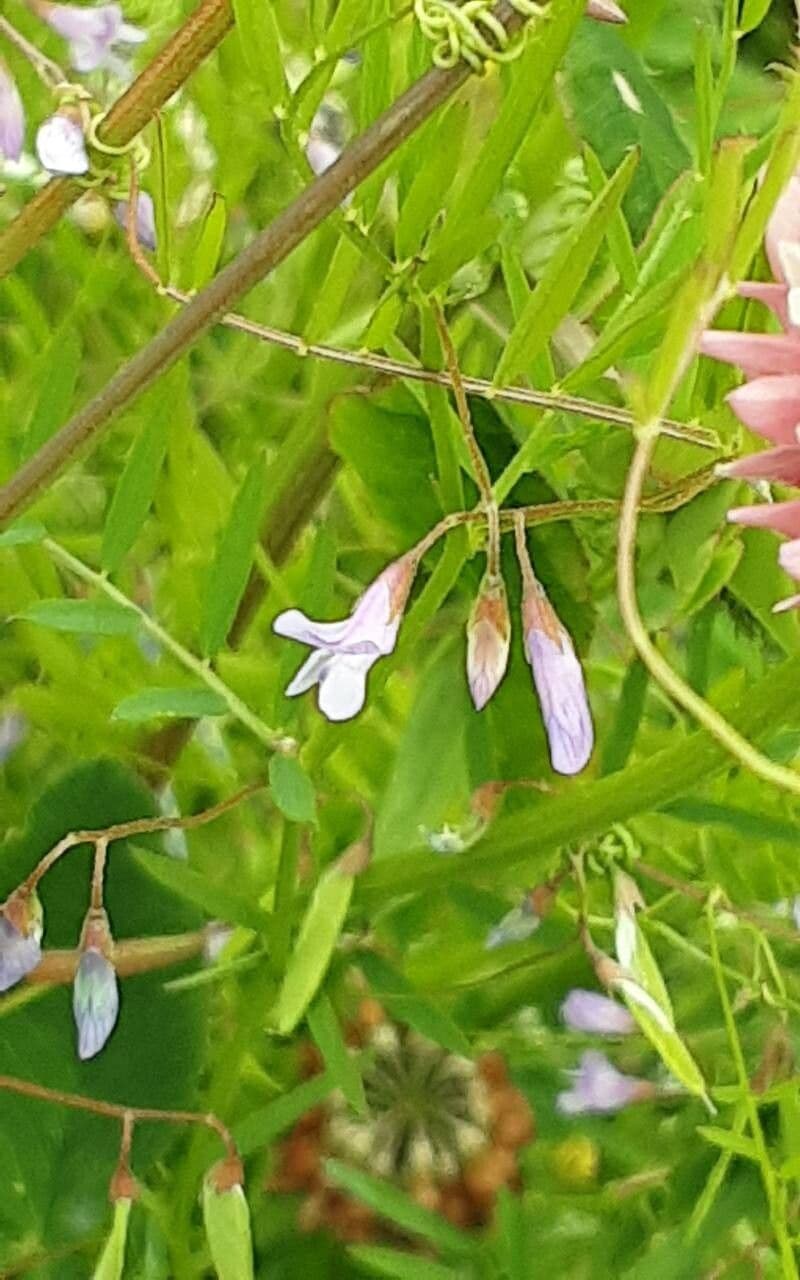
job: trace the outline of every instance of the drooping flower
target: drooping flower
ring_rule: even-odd
[[[119,4],[106,4],[91,8],[67,4],[53,4],[40,0],[35,7],[38,14],[51,28],[68,41],[71,65],[79,72],[86,73],[102,68],[107,68],[124,77],[127,73],[127,64],[113,50],[114,45],[139,44],[147,38],[147,32],[126,22]]]
[[[500,576],[486,572],[469,619],[467,631],[467,672],[470,691],[476,709],[481,711],[491,698],[505,675],[508,661],[511,628],[505,586]]]
[[[600,21],[619,24],[627,22],[627,17],[623,10],[612,0],[588,0],[586,11],[587,16]]]
[[[335,144],[319,134],[312,132],[309,136],[305,149],[306,157],[313,172],[316,176],[321,175],[336,162],[341,154],[341,148]]]
[[[593,727],[582,668],[569,635],[561,623],[534,573],[526,544],[524,520],[520,517],[515,525],[517,553],[523,580],[522,611],[525,653],[531,667],[546,730],[552,767],[558,773],[573,775],[583,770],[591,755],[594,742]]]
[[[0,58],[0,152],[7,159],[17,161],[21,155],[24,138],[25,121],[23,104],[15,83],[4,61]]]
[[[81,1060],[87,1060],[97,1055],[106,1043],[116,1023],[119,1006],[119,995],[115,970],[109,959],[98,948],[90,947],[82,952],[73,986],[73,1012],[78,1035],[78,1055]]]
[[[339,622],[314,622],[297,608],[283,612],[274,620],[273,629],[279,635],[294,639],[311,647],[313,651],[285,690],[288,697],[298,696],[318,684],[318,705],[323,714],[331,721],[345,721],[356,715],[365,703],[367,674],[379,658],[391,653],[395,646],[402,616],[417,567],[416,557],[409,553],[389,565],[370,585],[357,602],[351,616]]]
[[[560,1015],[562,1020],[570,1030],[606,1036],[617,1036],[630,1034],[636,1030],[636,1023],[626,1008],[613,999],[596,992],[577,988],[570,991],[560,1007]]]
[[[81,176],[89,171],[89,161],[83,131],[79,123],[69,115],[59,112],[45,120],[39,128],[36,135],[36,151],[42,166],[51,173],[61,175]]]
[[[41,940],[43,932],[43,919],[41,906],[35,894],[19,892],[9,897],[0,914],[0,992],[6,992],[39,965],[41,958]]]
[[[800,486],[800,445],[797,434],[800,423],[800,205],[800,176],[794,175],[777,201],[769,221],[764,243],[775,283],[744,283],[738,290],[744,296],[762,302],[778,317],[783,333],[754,334],[711,330],[704,333],[699,347],[703,354],[741,367],[747,381],[728,395],[727,402],[744,425],[777,446],[717,467],[718,474],[730,478]],[[728,511],[728,519],[734,523],[769,528],[793,540],[800,539],[800,502],[793,501],[736,508]],[[790,575],[800,580],[800,542],[793,550],[791,542],[781,549],[778,560]],[[800,604],[800,594],[776,604],[775,609],[786,609]]]
[[[566,1115],[611,1113],[620,1110],[633,1103],[654,1097],[657,1090],[652,1083],[643,1079],[629,1076],[618,1071],[603,1053],[589,1050],[582,1055],[577,1070],[569,1073],[572,1079],[572,1088],[559,1093],[556,1100],[557,1110]]]
[[[526,940],[538,929],[542,919],[536,910],[532,894],[528,893],[520,902],[502,917],[500,921],[488,931],[484,944],[485,950],[490,951],[509,944]]]
[[[136,209],[136,236],[140,245],[152,251],[156,250],[156,239],[155,210],[152,198],[147,192],[140,191],[137,198]],[[129,202],[125,200],[116,203],[114,207],[114,218],[124,232],[127,227],[127,219]]]

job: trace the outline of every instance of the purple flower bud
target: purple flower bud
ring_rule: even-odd
[[[118,988],[115,970],[108,958],[96,947],[87,947],[81,956],[73,986],[73,1012],[78,1034],[78,1055],[82,1061],[96,1056],[105,1045],[116,1023],[119,1006]]]
[[[78,123],[68,115],[58,112],[43,122],[36,133],[36,151],[41,164],[45,169],[54,174],[80,176],[89,171],[89,163],[83,131]]]
[[[156,248],[156,234],[154,205],[151,196],[145,192],[138,192],[136,211],[136,234],[139,244],[153,252]],[[129,202],[126,200],[117,202],[114,208],[114,217],[120,227],[125,231],[127,227],[127,219]]]
[[[469,619],[467,631],[467,672],[470,691],[476,709],[481,710],[490,700],[503,678],[507,667],[510,641],[510,621],[505,586],[502,579],[487,572],[483,580]]]
[[[321,135],[311,132],[305,150],[307,160],[313,173],[317,176],[322,174],[336,162],[341,154],[341,148]]]
[[[36,895],[26,895],[12,896],[0,916],[0,992],[6,992],[39,965],[41,958],[42,916],[41,907]]]
[[[654,1097],[656,1092],[655,1086],[645,1080],[625,1075],[617,1070],[603,1053],[595,1051],[588,1051],[581,1056],[578,1070],[570,1073],[573,1083],[571,1089],[558,1094],[556,1101],[557,1110],[566,1115],[611,1113],[620,1110],[632,1103]]]
[[[67,4],[52,4],[39,0],[36,9],[40,17],[69,43],[70,59],[75,70],[84,73],[101,68],[108,68],[122,75],[127,74],[127,65],[112,51],[115,44],[138,44],[147,38],[146,32],[124,21],[122,10],[118,4],[107,4],[91,8]]]
[[[572,989],[560,1007],[560,1015],[563,1021],[570,1030],[587,1033],[608,1036],[617,1036],[630,1034],[636,1030],[636,1023],[626,1008],[617,1002],[599,993],[582,989]]]
[[[560,774],[573,775],[583,770],[591,755],[594,741],[593,727],[582,669],[569,635],[558,618],[534,572],[527,550],[523,520],[518,520],[516,526],[517,552],[523,579],[523,596],[522,609],[525,654],[531,666],[548,740],[552,768]]]
[[[508,912],[497,924],[490,929],[485,939],[484,948],[488,951],[513,943],[523,941],[532,936],[541,924],[541,918],[535,909],[532,897],[529,893],[521,903]]]
[[[4,62],[0,59],[0,151],[8,159],[16,161],[20,157],[24,139],[25,121],[23,105],[15,83]]]

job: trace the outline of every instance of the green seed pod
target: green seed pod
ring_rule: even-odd
[[[132,1200],[128,1198],[117,1199],[114,1205],[113,1225],[93,1275],[93,1280],[121,1280],[123,1273],[128,1224]]]
[[[209,1171],[204,1180],[202,1199],[204,1223],[213,1263],[220,1280],[253,1280],[254,1272],[249,1210],[241,1181],[241,1166],[238,1161],[229,1158],[220,1162]]]

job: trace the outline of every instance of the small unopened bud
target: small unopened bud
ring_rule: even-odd
[[[562,1020],[570,1030],[605,1036],[616,1036],[632,1034],[636,1029],[636,1023],[626,1008],[615,1000],[596,992],[580,989],[572,989],[561,1006],[560,1013]]]
[[[586,11],[587,16],[596,20],[609,23],[622,24],[627,23],[627,15],[614,0],[588,0]]]
[[[73,986],[73,1012],[78,1034],[78,1055],[81,1060],[87,1060],[97,1055],[107,1042],[116,1023],[119,1007],[119,997],[116,973],[110,957],[113,945],[105,912],[92,909],[87,915],[81,941],[82,951]]]
[[[541,916],[536,908],[533,893],[528,893],[519,904],[506,914],[487,934],[484,945],[486,950],[493,950],[509,944],[526,940],[538,929],[541,923]]]
[[[109,1200],[113,1203],[123,1200],[130,1202],[136,1201],[140,1194],[140,1188],[130,1169],[126,1163],[120,1163],[112,1176],[109,1186]]]
[[[43,913],[38,897],[34,892],[17,892],[8,899],[0,915],[0,993],[8,990],[39,965],[41,958],[41,941],[43,930]]]
[[[468,623],[467,672],[470,691],[476,709],[481,710],[491,698],[505,675],[508,660],[510,640],[510,621],[505,586],[501,577],[487,573],[484,577]]]

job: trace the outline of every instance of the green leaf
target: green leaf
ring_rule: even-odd
[[[475,1246],[469,1236],[455,1229],[440,1216],[423,1208],[391,1183],[383,1181],[334,1159],[325,1161],[325,1174],[330,1181],[367,1205],[380,1215],[406,1232],[427,1241],[444,1252],[460,1255],[472,1254]]]
[[[227,705],[220,695],[206,688],[151,688],[142,690],[123,699],[112,711],[111,719],[133,723],[138,723],[160,717],[196,719],[205,716],[218,716],[227,713]]]
[[[50,346],[51,357],[40,381],[40,389],[36,404],[25,434],[20,460],[26,460],[41,447],[68,417],[73,402],[82,356],[81,346],[72,333],[67,333],[60,339],[57,348]]]
[[[622,209],[618,208],[609,223],[607,234],[609,253],[625,289],[631,291],[636,287],[639,268],[629,229]],[[599,197],[608,179],[597,157],[590,147],[584,145],[583,154],[592,197]]]
[[[248,1204],[242,1187],[238,1185],[222,1192],[215,1190],[208,1176],[204,1179],[202,1199],[204,1224],[213,1263],[219,1280],[253,1280],[253,1252]]]
[[[760,1159],[756,1145],[753,1139],[729,1130],[714,1126],[698,1126],[696,1131],[707,1141],[717,1147],[734,1155],[759,1163]]]
[[[279,33],[272,0],[232,0],[238,37],[246,65],[252,79],[263,94],[268,104],[273,107],[286,101],[287,91]]]
[[[132,1203],[130,1199],[119,1199],[114,1204],[112,1229],[93,1273],[93,1280],[121,1280],[123,1274],[129,1217]]]
[[[225,642],[247,583],[258,536],[265,498],[263,458],[259,458],[249,470],[234,500],[228,521],[220,536],[206,589],[200,632],[200,642],[205,657],[213,657]]]
[[[288,963],[272,1018],[279,1035],[289,1035],[299,1023],[322,983],[345,920],[353,889],[353,876],[340,870],[338,864],[333,864],[320,877],[303,919],[296,944]]]
[[[362,1115],[366,1113],[367,1107],[362,1078],[356,1055],[348,1049],[341,1032],[339,1021],[330,999],[323,993],[309,1009],[307,1018],[309,1029],[323,1057],[328,1074],[334,1086],[340,1090],[353,1110]]]
[[[271,757],[269,767],[269,778],[272,796],[278,809],[291,821],[301,823],[312,823],[316,821],[316,797],[314,787],[305,771],[296,758],[277,753]]]
[[[266,1106],[253,1112],[234,1126],[234,1136],[240,1153],[246,1156],[265,1147],[294,1125],[304,1115],[322,1102],[333,1090],[334,1084],[327,1072],[315,1076],[277,1098]]]
[[[14,619],[32,622],[57,631],[104,636],[135,635],[140,621],[134,611],[111,601],[99,600],[84,600],[56,598],[37,601],[15,615]]]
[[[738,34],[742,36],[747,34],[759,26],[769,11],[773,0],[744,0],[738,23]]]
[[[193,286],[196,291],[204,288],[213,278],[217,270],[223,248],[227,223],[227,209],[224,197],[216,191],[212,197],[208,210],[203,220],[194,256],[194,275]]]
[[[382,957],[376,953],[364,951],[358,957],[358,963],[370,987],[394,1017],[412,1027],[420,1034],[458,1055],[469,1057],[472,1051],[468,1039],[451,1017],[436,1005],[418,993],[409,981]]]
[[[167,440],[167,417],[160,406],[143,431],[136,439],[114,492],[104,530],[101,554],[101,567],[111,574],[116,570],[133,544],[149,512],[165,456]]]
[[[393,1280],[460,1280],[462,1273],[440,1263],[382,1246],[361,1245],[350,1247],[348,1251],[350,1257],[360,1266],[375,1275]]]
[[[36,543],[42,541],[47,535],[46,527],[37,521],[28,519],[22,519],[12,525],[0,534],[0,547],[11,547]]]
[[[422,153],[423,160],[400,207],[395,234],[395,252],[400,261],[410,258],[419,251],[449,193],[459,164],[469,113],[465,102],[453,103],[441,120],[435,120],[428,133],[429,145]],[[447,147],[437,146],[437,139],[447,138]]]
[[[218,919],[264,934],[268,928],[269,918],[256,903],[243,895],[215,882],[208,876],[193,869],[181,860],[137,846],[132,846],[131,850],[134,860],[156,881],[186,901],[201,909],[209,918]]]
[[[604,237],[618,211],[623,196],[629,185],[638,164],[638,152],[631,152],[601,192],[564,237],[555,254],[548,264],[515,325],[496,370],[494,381],[496,385],[510,381],[530,364],[567,313],[578,291],[586,278]]]

